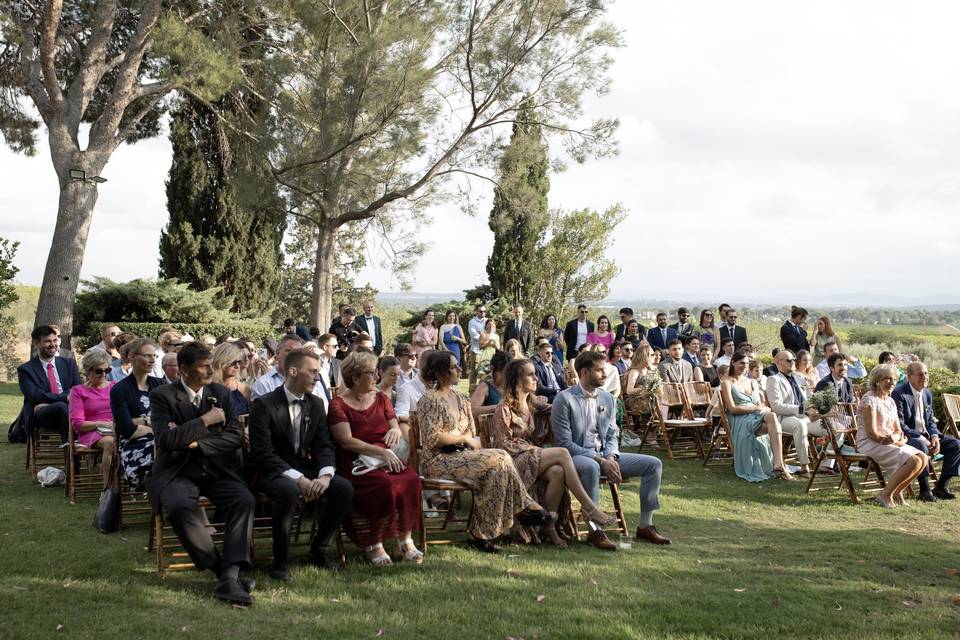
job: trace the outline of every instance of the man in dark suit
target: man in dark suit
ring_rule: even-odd
[[[372,299],[363,303],[363,316],[356,318],[355,323],[373,339],[374,343],[373,351],[377,356],[381,355],[383,348],[383,341],[381,325],[381,319],[377,316],[373,315],[374,309],[374,305]]]
[[[212,382],[213,372],[211,352],[199,342],[190,342],[177,353],[181,380],[155,388],[150,394],[150,417],[155,440],[155,459],[152,473],[147,482],[148,494],[155,511],[161,508],[197,569],[214,571],[219,580],[213,592],[216,598],[235,604],[251,605],[253,582],[238,573],[250,566],[250,551],[255,501],[240,473],[239,456],[243,435],[228,388]],[[207,497],[226,518],[222,554],[218,552],[197,508],[199,495]]]
[[[737,326],[738,313],[735,309],[731,308],[726,311],[726,322],[718,328],[721,341],[728,338],[734,340],[734,349],[737,350],[743,342],[747,342],[747,333],[745,328]]]
[[[694,337],[689,337],[685,339],[684,348],[683,359],[690,363],[692,368],[695,370],[701,365],[700,356],[700,342],[698,338]]]
[[[647,334],[647,340],[651,347],[661,351],[666,349],[671,340],[677,339],[677,331],[667,326],[667,313],[661,312],[656,315],[657,326],[650,328]]]
[[[349,510],[353,492],[352,484],[345,478],[335,475],[335,454],[323,404],[312,392],[320,370],[319,356],[310,351],[299,349],[286,354],[284,384],[253,402],[249,429],[252,476],[256,489],[266,494],[272,502],[273,558],[270,576],[281,581],[289,580],[289,541],[296,508],[300,500],[315,501],[323,516],[311,546],[310,559],[320,567],[338,571],[340,566],[329,555],[330,546],[341,522]]]
[[[344,359],[351,349],[354,341],[364,330],[356,324],[355,319],[356,315],[352,308],[346,307],[341,311],[341,316],[334,321],[331,325],[328,332],[336,335],[338,340],[338,349],[337,358],[341,360]]]
[[[286,334],[295,335],[305,342],[312,340],[312,337],[307,327],[298,323],[292,318],[286,318],[283,323],[285,332]]]
[[[559,391],[567,388],[561,364],[555,361],[552,348],[548,340],[543,340],[538,344],[537,355],[533,360],[538,383],[536,394],[545,396],[551,403]]]
[[[896,404],[901,428],[907,438],[907,443],[931,457],[939,453],[943,454],[942,469],[932,493],[929,486],[929,471],[926,467],[917,478],[920,485],[920,500],[930,502],[940,499],[951,500],[956,497],[948,488],[949,481],[960,473],[960,441],[939,432],[932,404],[932,393],[927,387],[929,375],[926,365],[919,361],[909,363],[906,371],[908,379],[894,389],[892,396]]]
[[[854,400],[853,395],[852,384],[847,376],[847,365],[846,356],[841,353],[833,353],[827,358],[830,375],[826,376],[819,381],[815,387],[815,392],[820,392],[831,386],[835,388],[839,402],[844,403],[852,403]]]
[[[808,315],[806,310],[795,306],[791,308],[791,318],[784,323],[780,329],[780,337],[785,349],[792,351],[795,354],[802,350],[810,351],[810,345],[808,340],[807,331],[802,325],[804,324]]]
[[[690,321],[690,311],[685,307],[680,307],[677,312],[678,314],[678,322],[673,324],[668,327],[675,330],[678,339],[683,341],[687,338],[692,337],[694,328]]]
[[[58,356],[61,341],[59,329],[51,325],[39,325],[31,333],[32,343],[37,355],[18,367],[17,373],[19,386],[24,399],[20,416],[27,438],[31,435],[34,429],[45,429],[56,430],[60,435],[62,444],[67,442],[69,424],[68,405],[68,396],[71,388],[81,383],[79,372],[75,360]]]
[[[573,360],[577,355],[579,346],[586,342],[587,335],[595,330],[594,323],[587,318],[587,307],[581,303],[577,308],[577,317],[569,321],[566,325],[564,331],[564,341],[566,345],[566,360]]]
[[[338,339],[336,335],[332,333],[327,333],[319,337],[318,342],[321,349],[320,367],[321,375],[326,375],[329,389],[339,387],[341,378],[340,371],[340,362],[337,358],[338,346]]]
[[[619,342],[623,339],[627,325],[630,321],[634,319],[634,311],[629,307],[624,307],[619,310],[619,315],[622,322],[615,327],[615,340]]]
[[[519,304],[515,304],[513,308],[513,319],[507,322],[504,331],[504,347],[509,339],[517,339],[520,343],[523,353],[526,355],[530,353],[530,347],[532,343],[532,331],[529,322],[523,319],[523,307]]]

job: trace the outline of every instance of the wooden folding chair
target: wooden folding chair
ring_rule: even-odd
[[[704,459],[703,467],[734,465],[734,448],[731,429],[722,396],[719,395],[719,422],[713,430],[710,445]]]
[[[682,383],[663,383],[661,387],[660,410],[654,414],[651,423],[654,427],[668,458],[694,458],[703,459],[705,455],[701,439],[702,431],[712,426],[712,421],[701,419],[694,419],[683,391]],[[682,417],[676,418],[667,417],[672,413]],[[642,439],[646,438],[646,430]]]
[[[942,395],[944,406],[946,421],[944,432],[956,438],[960,438],[960,395],[943,393]]]
[[[825,446],[820,448],[812,465],[812,473],[806,488],[807,493],[827,489],[837,490],[845,488],[853,502],[858,504],[862,501],[859,494],[879,492],[886,485],[881,469],[871,458],[855,450],[855,439],[857,428],[855,405],[848,403],[842,403],[837,406],[836,416],[825,419],[827,433]],[[831,458],[836,460],[836,464],[840,470],[839,483],[836,476],[824,474],[820,464]],[[852,478],[849,470],[851,465],[859,462],[867,462],[867,468],[862,480],[856,481]],[[842,434],[844,442],[840,445],[840,438]],[[870,479],[871,473],[875,476],[875,480]]]
[[[124,527],[144,524],[151,525],[153,516],[152,509],[145,487],[134,487],[124,475],[120,453],[119,444],[114,451],[114,459],[112,469],[112,484],[117,487],[120,493],[120,507],[118,513],[118,528],[123,529]]]
[[[97,500],[103,488],[103,479],[98,467],[105,462],[101,449],[94,447],[85,447],[77,444],[74,430],[71,425],[68,432],[67,455],[67,468],[65,490],[65,494],[71,504],[75,504],[78,499],[88,499]]]
[[[485,414],[483,415],[476,416],[475,421],[482,448],[493,448],[492,440],[491,427],[492,414]]]
[[[26,460],[25,469],[31,473],[31,477],[35,479],[39,469],[49,466],[61,468],[65,466],[64,451],[65,447],[61,445],[60,434],[55,430],[33,428],[27,442],[26,451]]]
[[[425,553],[428,544],[447,544],[459,541],[449,537],[438,537],[428,540],[428,523],[430,527],[429,534],[458,533],[464,532],[470,515],[466,518],[458,516],[458,508],[462,505],[461,494],[472,492],[469,487],[455,480],[440,478],[430,478],[423,476],[420,466],[419,459],[422,444],[416,412],[411,411],[409,415],[410,428],[409,432],[410,454],[408,466],[420,473],[422,491],[442,491],[451,492],[446,509],[427,506],[421,511],[421,519],[419,529],[419,549]],[[439,518],[429,519],[424,516],[429,512],[438,513]],[[472,516],[473,502],[472,498],[470,509]],[[452,525],[456,525],[459,530],[455,531]]]
[[[156,564],[158,577],[165,578],[167,572],[194,569],[195,566],[180,542],[172,527],[168,525],[162,513],[162,506],[160,511],[154,513],[148,547],[155,551]],[[211,523],[216,531],[212,536],[214,543],[222,546],[224,529],[222,524]],[[198,507],[207,511],[209,518],[212,505],[206,498],[202,497],[198,500]]]

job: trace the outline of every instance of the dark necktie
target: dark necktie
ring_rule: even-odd
[[[802,411],[803,397],[802,392],[793,375],[787,376],[785,375],[791,386],[793,390],[795,401],[796,404],[801,406]]]
[[[331,400],[331,395],[326,383],[321,375],[317,380],[321,386],[324,392],[326,398],[329,403]]]

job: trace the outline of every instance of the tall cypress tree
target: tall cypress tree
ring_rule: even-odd
[[[511,139],[500,164],[500,178],[494,194],[494,201],[489,220],[489,226],[494,233],[494,246],[486,268],[490,284],[496,294],[515,303],[525,303],[530,285],[534,280],[532,273],[539,268],[535,260],[538,246],[543,238],[548,221],[549,164],[546,144],[534,112],[525,109],[518,116],[514,124]]]
[[[235,311],[258,316],[270,311],[276,301],[275,291],[280,281],[281,243],[286,224],[286,210],[274,187],[274,182],[252,165],[246,165],[244,159],[253,156],[242,152],[242,145],[232,149],[231,140],[218,116],[197,100],[185,97],[172,114],[170,129],[173,159],[167,183],[167,206],[170,219],[160,238],[160,277],[176,278],[199,289],[221,286],[226,294],[233,296]],[[256,189],[260,197],[242,199],[247,205],[240,207],[234,189],[235,175],[242,175],[243,189]]]

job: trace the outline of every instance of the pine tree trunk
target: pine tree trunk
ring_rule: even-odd
[[[72,180],[65,176],[61,181],[57,220],[45,268],[34,327],[43,324],[57,324],[60,328],[64,347],[69,347],[72,334],[74,300],[79,282],[79,278],[92,219],[93,210],[98,196],[96,185],[82,180]]]
[[[330,326],[332,315],[333,273],[336,264],[335,249],[339,225],[328,224],[318,226],[318,233],[311,305],[311,324],[324,332]]]

